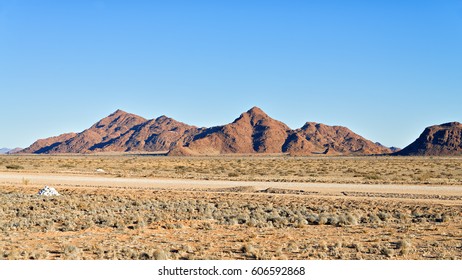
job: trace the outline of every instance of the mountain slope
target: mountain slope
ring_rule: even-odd
[[[133,126],[138,125],[146,121],[147,120],[136,115],[127,113],[121,110],[118,110],[106,117],[96,123],[88,129],[78,134],[66,134],[56,137],[49,138],[38,141],[28,148],[23,151],[25,153],[47,153],[84,153],[96,150],[104,143],[116,138],[130,130]],[[124,151],[123,149],[119,151]]]
[[[345,155],[348,154],[376,154],[391,153],[390,149],[381,145],[372,142],[344,127],[340,126],[330,126],[319,123],[307,122],[302,128],[295,130],[297,134],[311,144],[312,148],[312,152],[306,149],[298,151],[301,152],[306,151],[306,153],[341,154]],[[288,147],[287,152],[293,152],[293,147]],[[290,141],[287,146],[290,146]]]
[[[427,127],[419,137],[412,143],[400,151],[393,155],[418,156],[439,156],[462,155],[462,125],[458,122],[452,122],[443,124]]]
[[[183,144],[189,141],[201,130],[196,127],[188,125],[177,121],[164,115],[153,120],[149,120],[133,127],[125,133],[120,136],[100,145],[95,151],[145,151],[149,152],[168,151],[173,148],[176,144]]]
[[[242,154],[255,153],[280,153],[290,130],[288,126],[281,122],[271,118],[258,107],[254,107],[243,114],[232,123],[222,126],[206,129],[201,133],[197,135],[188,143],[184,147],[178,148],[170,153],[175,155],[188,154],[223,154],[238,153]]]
[[[28,153],[45,154],[50,153],[51,150],[57,146],[61,145],[61,144],[70,139],[71,139],[77,135],[76,133],[67,133],[65,134],[61,134],[61,135],[48,138],[44,139],[40,139],[35,142],[30,146],[29,147],[22,150],[21,153]]]

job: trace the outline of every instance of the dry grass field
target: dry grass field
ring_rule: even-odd
[[[181,189],[85,186],[69,183],[57,187],[60,197],[40,197],[35,193],[44,186],[24,178],[20,183],[0,182],[0,259],[205,259],[462,259],[462,192],[450,195],[437,195],[424,192],[378,193],[361,190],[356,192],[335,194],[289,189],[242,187],[223,188]],[[0,172],[13,172],[19,174],[90,174],[98,178],[145,177],[213,180],[354,183],[363,185],[367,183],[429,185],[462,185],[461,158],[407,158],[369,157],[353,158],[226,157],[218,158],[174,158],[147,156],[105,156],[0,156]]]

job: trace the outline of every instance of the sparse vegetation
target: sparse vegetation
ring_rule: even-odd
[[[25,187],[3,187],[0,192],[0,214],[3,218],[0,222],[0,240],[4,250],[2,259],[223,259],[408,259],[447,258],[462,258],[459,240],[450,236],[460,236],[462,228],[461,206],[449,206],[387,200],[356,201],[345,198],[324,198],[299,195],[250,192],[190,192],[127,190],[116,192],[104,189],[61,188],[61,197],[40,197],[19,192]],[[428,238],[435,240],[439,246],[428,247]]]
[[[23,178],[22,179],[22,184],[26,186],[29,185],[30,181],[29,179]]]
[[[407,184],[462,185],[462,157],[436,157],[432,158],[420,157],[297,157],[281,156],[277,157],[265,156],[241,157],[232,156],[224,157],[180,157],[117,155],[71,156],[67,155],[51,156],[13,156],[0,156],[1,162],[7,170],[20,170],[24,172],[91,174],[95,174],[97,170],[104,170],[106,176],[123,177],[169,178],[224,180],[267,181],[296,182],[338,183],[383,184]]]
[[[462,233],[462,205],[460,196],[445,194],[385,193],[361,191],[348,191],[333,195],[298,189],[260,188],[245,185],[226,188],[179,189],[175,190],[113,186],[107,188],[71,184],[56,186],[62,197],[40,197],[35,194],[41,188],[27,178],[29,173],[92,174],[96,176],[233,180],[240,181],[325,182],[349,183],[462,185],[462,158],[435,158],[342,157],[332,158],[250,157],[173,158],[125,155],[110,156],[10,156],[0,157],[3,172],[17,172],[20,176],[17,185],[0,181],[0,259],[163,259],[182,260],[205,259],[462,259],[460,237]]]
[[[5,169],[16,170],[24,169],[24,167],[20,165],[15,164],[12,164],[4,166],[7,168]]]

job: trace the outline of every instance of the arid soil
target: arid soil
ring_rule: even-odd
[[[401,181],[384,184],[349,183],[337,184],[332,183],[339,175],[322,177],[331,183],[307,183],[277,179],[277,167],[267,182],[255,178],[251,181],[239,180],[242,176],[211,180],[207,178],[185,178],[177,173],[175,166],[185,166],[194,170],[202,165],[204,172],[198,176],[212,176],[214,167],[241,166],[243,161],[261,169],[276,162],[282,164],[281,170],[291,170],[297,166],[313,166],[317,163],[327,169],[353,163],[366,166],[371,170],[379,166],[390,166],[390,170],[401,169],[392,165],[404,162],[380,158],[376,159],[356,158],[290,159],[288,164],[281,158],[241,158],[183,159],[135,156],[18,157],[0,157],[4,169],[0,173],[0,258],[7,259],[338,259],[462,259],[462,186],[456,184],[461,177],[451,168],[461,161],[457,158],[437,159],[415,158],[403,172],[416,172],[419,167],[431,173],[452,172],[454,184],[401,184]],[[151,172],[159,165],[161,174],[171,174],[162,178],[138,176],[137,170],[126,176],[118,176],[123,169],[128,173],[137,164],[117,165],[126,159],[151,166]],[[58,197],[40,197],[35,194],[45,185],[52,185],[62,194]],[[72,161],[73,167],[60,168],[58,164],[70,166]],[[144,172],[150,169],[137,168]]]

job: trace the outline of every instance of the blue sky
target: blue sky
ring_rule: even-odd
[[[270,1],[199,1],[42,1],[0,0],[0,127],[2,132],[0,147],[26,147],[37,139],[72,131],[79,132],[119,108],[151,119],[164,114],[178,120],[199,126],[210,126],[228,123],[253,106],[259,106],[271,116],[297,129],[307,121],[346,126],[372,141],[378,141],[386,145],[403,147],[416,139],[426,126],[452,121],[462,121],[462,1]]]

